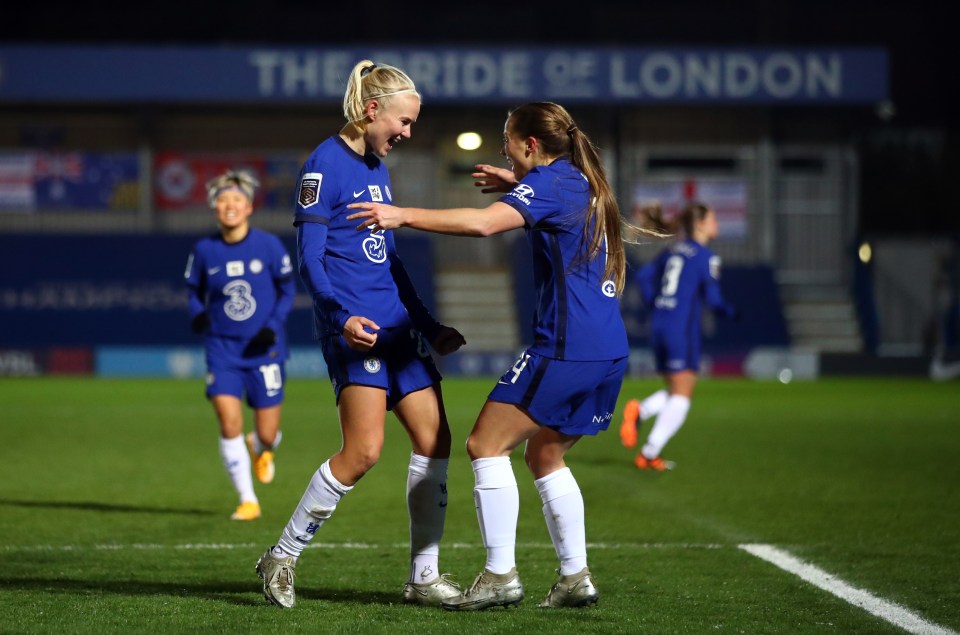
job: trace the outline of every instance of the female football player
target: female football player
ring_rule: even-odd
[[[651,417],[658,417],[634,463],[638,469],[664,471],[673,468],[673,462],[663,459],[660,455],[667,442],[679,431],[687,416],[698,375],[701,344],[701,309],[703,301],[716,313],[725,317],[736,317],[736,310],[724,301],[719,288],[720,260],[707,246],[718,234],[718,225],[715,210],[701,203],[691,202],[670,222],[664,222],[661,206],[645,207],[648,219],[658,229],[672,232],[682,229],[682,238],[639,270],[638,279],[645,305],[651,310],[651,342],[658,370],[667,386],[641,401],[631,400],[626,403],[620,430],[621,443],[630,449],[637,444],[638,424]]]
[[[420,96],[410,78],[400,69],[366,60],[358,63],[350,74],[343,103],[346,126],[315,148],[301,171],[295,216],[300,274],[314,301],[315,326],[337,401],[343,447],[318,468],[275,546],[266,550],[256,565],[266,599],[284,608],[295,604],[294,573],[298,557],[317,531],[333,513],[340,499],[377,463],[383,446],[386,411],[392,410],[410,438],[412,449],[407,478],[407,501],[410,518],[411,562],[409,577],[401,593],[404,602],[434,606],[461,593],[459,587],[439,574],[438,558],[446,511],[446,479],[451,440],[440,388],[441,377],[429,353],[427,342],[441,355],[455,351],[466,342],[458,331],[435,321],[417,295],[397,253],[392,232],[374,226],[361,235],[347,219],[347,204],[359,201],[392,201],[388,170],[381,160],[400,142],[409,138],[420,111]]]
[[[263,483],[270,483],[275,475],[274,452],[281,439],[280,426],[287,354],[284,326],[296,294],[290,255],[276,236],[249,226],[257,181],[247,172],[228,171],[207,183],[209,202],[216,215],[219,233],[197,242],[189,258],[185,276],[190,293],[188,302],[193,331],[204,335],[207,371],[206,394],[213,406],[220,424],[220,454],[241,502],[230,518],[237,520],[252,520],[260,517],[261,511],[251,476],[251,455],[257,478]],[[256,431],[243,437],[243,415],[241,401],[244,391],[249,406],[254,410]]]
[[[482,237],[524,227],[533,255],[533,276],[538,300],[534,343],[496,383],[480,413],[466,444],[475,475],[474,498],[487,557],[483,571],[464,594],[441,603],[448,610],[474,610],[518,604],[525,595],[514,560],[520,496],[510,460],[511,451],[525,441],[524,457],[543,502],[543,512],[560,564],[560,578],[539,606],[548,608],[588,606],[597,602],[599,594],[587,564],[583,497],[563,456],[585,435],[595,435],[609,426],[627,365],[627,339],[617,300],[624,284],[625,254],[618,206],[595,147],[561,105],[544,102],[526,104],[512,111],[505,122],[502,151],[512,170],[479,164],[473,176],[483,192],[505,193],[485,209],[430,210],[394,207],[366,201],[350,206],[363,211],[349,217],[362,220],[357,231],[405,226],[446,234]]]

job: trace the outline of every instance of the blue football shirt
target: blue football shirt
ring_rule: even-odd
[[[584,237],[587,207],[592,196],[586,177],[562,156],[549,165],[535,167],[508,193],[499,199],[517,210],[526,220],[525,230],[533,255],[533,276],[536,299],[533,352],[550,358],[585,361],[616,359],[628,355],[627,338],[613,281],[602,279],[606,261],[602,250],[592,261],[580,261],[586,248]]]
[[[316,333],[318,337],[340,334],[347,319],[353,315],[363,316],[386,328],[415,324],[429,340],[440,327],[427,312],[412,286],[397,253],[392,231],[356,231],[357,222],[345,220],[353,211],[346,206],[355,202],[372,202],[393,203],[387,167],[373,154],[361,156],[351,149],[339,135],[334,135],[319,145],[305,162],[300,175],[294,222],[298,229],[298,246],[301,275],[314,300]]]
[[[189,257],[185,277],[189,291],[188,304],[191,318],[206,310],[211,321],[206,337],[207,361],[232,366],[254,366],[267,361],[281,361],[287,358],[286,340],[284,329],[296,293],[291,259],[278,237],[252,227],[247,236],[238,243],[229,244],[218,234],[199,240]],[[270,327],[277,335],[277,344],[262,357],[251,357],[243,353],[252,338],[262,327]]]
[[[716,312],[729,317],[735,313],[734,309],[723,300],[719,285],[721,259],[709,248],[688,238],[664,250],[654,259],[641,268],[637,277],[645,304],[651,309],[651,326],[656,330],[671,330],[699,335],[699,324],[703,303]]]

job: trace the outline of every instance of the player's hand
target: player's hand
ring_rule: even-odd
[[[201,334],[207,331],[211,324],[210,318],[206,312],[201,312],[192,318],[191,327],[192,333]]]
[[[277,341],[277,336],[273,329],[267,327],[263,327],[258,331],[250,341],[250,345],[256,347],[261,347],[266,348],[274,345]]]
[[[378,331],[380,327],[373,321],[361,316],[351,316],[346,322],[343,329],[342,334],[348,345],[351,349],[363,352],[370,350],[375,344],[377,340],[377,333],[368,331]]]
[[[347,216],[346,220],[361,220],[360,224],[356,227],[357,231],[369,230],[374,231],[395,229],[401,227],[406,223],[403,209],[381,203],[363,202],[348,204],[348,209],[358,210],[357,212]]]
[[[470,175],[475,179],[474,185],[483,188],[480,192],[485,193],[501,192],[504,193],[508,192],[516,186],[517,182],[515,175],[511,170],[486,164],[477,164],[475,167],[476,171]]]
[[[439,355],[444,356],[456,351],[466,343],[465,339],[460,332],[451,327],[445,326],[441,326],[440,330],[431,342],[431,346]]]

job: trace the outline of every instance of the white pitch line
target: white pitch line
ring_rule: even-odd
[[[76,551],[81,552],[87,550],[112,551],[135,550],[147,551],[158,550],[234,550],[263,548],[260,543],[196,543],[180,544],[131,543],[127,544],[61,545],[0,545],[0,551],[9,552],[54,551]],[[714,549],[731,548],[731,545],[704,543],[604,543],[587,543],[588,549],[600,550],[649,549],[679,549],[683,550],[698,549]],[[306,548],[313,549],[347,549],[360,550],[383,549],[409,549],[409,543],[378,544],[374,543],[350,542],[348,543],[312,543]],[[442,544],[442,548],[457,549],[482,549],[482,545],[475,543]],[[553,549],[552,543],[522,543],[516,546],[521,549],[547,548]]]
[[[855,587],[813,565],[803,562],[787,552],[766,544],[740,544],[739,548],[780,568],[795,575],[819,588],[840,598],[915,635],[958,635],[955,631],[930,622],[906,608],[878,597],[869,592]]]

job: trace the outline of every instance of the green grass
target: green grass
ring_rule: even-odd
[[[236,502],[217,455],[217,426],[197,380],[0,379],[0,632],[147,632],[516,633],[564,632],[599,633],[897,633],[899,629],[737,548],[740,543],[770,543],[878,596],[897,603],[942,626],[960,631],[960,392],[956,383],[876,379],[781,383],[707,379],[699,385],[688,422],[664,453],[678,468],[666,474],[643,474],[632,468],[632,452],[620,447],[616,429],[582,441],[567,458],[586,500],[590,565],[602,594],[601,604],[590,610],[541,611],[535,607],[554,579],[556,562],[540,510],[541,503],[518,451],[513,460],[521,491],[518,562],[528,597],[518,609],[466,615],[403,605],[397,601],[407,574],[407,523],[404,496],[409,443],[391,416],[383,459],[342,503],[298,564],[298,607],[284,612],[264,603],[253,565],[260,552],[275,541],[314,469],[340,446],[339,430],[329,384],[318,380],[290,380],[276,480],[269,486],[257,485],[265,516],[249,524],[227,519]],[[465,585],[482,569],[483,557],[472,497],[473,475],[461,446],[493,380],[448,380],[443,385],[455,438],[442,566]],[[628,380],[620,398],[642,397],[660,386],[658,380]]]

